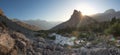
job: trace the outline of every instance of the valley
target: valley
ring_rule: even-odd
[[[0,55],[120,55],[120,21],[119,12],[115,11],[112,9],[108,10],[104,13],[98,14],[92,16],[82,15],[82,12],[77,10],[74,10],[72,15],[71,15],[70,19],[64,22],[55,24],[49,27],[50,28],[40,29],[39,23],[38,25],[36,21],[34,21],[36,25],[30,24],[33,21],[24,21],[9,19],[0,8]],[[100,19],[101,17],[102,21],[98,19]],[[47,23],[48,26],[48,23],[46,22],[43,24]],[[38,22],[40,23],[39,20]],[[42,24],[41,26],[43,26]],[[105,19],[102,19],[103,18]],[[50,23],[49,24],[50,26]]]

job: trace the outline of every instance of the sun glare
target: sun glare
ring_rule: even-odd
[[[89,5],[83,4],[82,4],[78,6],[77,5],[76,9],[81,11],[83,15],[91,15],[96,13],[97,12],[95,8],[95,7]]]

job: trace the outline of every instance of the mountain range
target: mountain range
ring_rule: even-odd
[[[96,22],[109,21],[114,17],[120,18],[120,11],[116,11],[113,9],[109,9],[105,11],[106,12],[94,14],[89,16],[83,15],[82,14],[80,11],[74,10],[73,14],[72,14],[70,19],[66,21],[62,22],[63,21],[57,21],[55,22],[42,20],[38,19],[39,20],[24,20],[20,21],[22,20],[17,20],[16,24],[17,23],[20,24],[21,23],[25,25],[23,26],[26,26],[30,28],[31,29],[36,30],[34,29],[39,30],[44,30],[55,29],[53,30],[58,29],[60,29],[68,27],[73,27],[71,28],[76,27],[82,26],[86,24],[91,24],[88,22],[92,22],[92,23]],[[27,25],[28,24],[30,25]]]
[[[11,19],[12,21],[13,22],[21,26],[31,30],[33,31],[37,31],[42,29],[41,28],[35,25],[29,24],[24,22],[17,19]]]
[[[48,21],[37,19],[39,20],[24,20],[22,21],[28,24],[33,25],[34,25],[40,28],[40,30],[48,30],[61,23],[63,22],[59,21],[58,22],[56,21],[57,22],[53,21]]]
[[[116,11],[113,9],[110,9],[106,10],[106,11],[102,13],[98,13],[91,16],[92,18],[96,19],[96,20],[101,22],[102,21],[110,21],[113,17],[120,18],[120,11]]]

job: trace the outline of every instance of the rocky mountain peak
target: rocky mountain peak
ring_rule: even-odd
[[[74,10],[73,14],[77,14],[81,11],[76,10]]]
[[[109,9],[104,12],[105,13],[113,13],[117,12],[113,9]]]
[[[82,15],[80,11],[74,10],[74,11],[70,19],[70,20],[75,21],[79,21],[81,19]]]

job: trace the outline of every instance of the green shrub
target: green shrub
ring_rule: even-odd
[[[120,23],[117,22],[112,25],[107,29],[105,31],[106,34],[113,34],[115,36],[120,36]]]
[[[49,39],[54,40],[57,38],[54,36],[51,37],[48,37]]]

